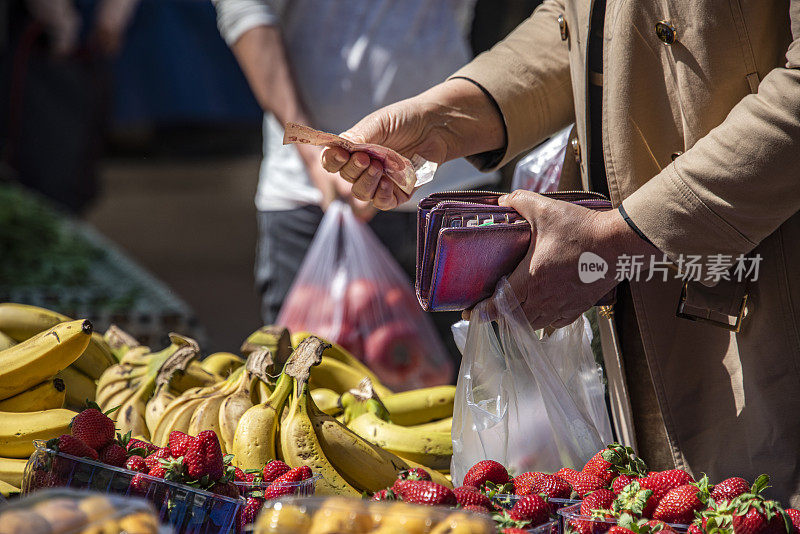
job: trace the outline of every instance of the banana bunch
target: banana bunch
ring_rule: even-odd
[[[200,364],[200,367],[213,375],[219,376],[226,379],[231,373],[244,365],[245,359],[235,354],[226,352],[219,352],[208,355]]]
[[[120,363],[109,368],[103,373],[98,381],[96,401],[104,412],[117,408],[109,416],[116,420],[118,429],[123,434],[130,431],[132,435],[150,439],[150,433],[147,423],[147,404],[157,387],[157,378],[163,370],[165,375],[184,377],[192,368],[190,364],[199,354],[199,347],[193,339],[183,337],[176,334],[170,334],[171,345],[159,352],[153,353],[146,347],[130,346],[125,350]]]
[[[223,452],[231,452],[234,448],[237,425],[244,414],[260,400],[258,384],[269,382],[274,364],[269,350],[257,350],[249,355],[244,366],[237,367],[226,379],[207,387],[190,389],[166,402],[159,400],[164,391],[157,393],[150,402],[159,405],[159,413],[148,420],[148,425],[155,444],[166,445],[170,432],[177,430],[195,435],[204,430],[213,430],[219,437]]]
[[[83,405],[87,399],[94,400],[95,382],[105,369],[117,362],[100,333],[92,333],[91,338],[83,353],[73,362],[62,369],[59,375],[65,387],[65,396],[66,404],[76,408]],[[59,324],[72,321],[70,318],[52,311],[35,306],[12,303],[0,303],[0,350],[11,347]]]
[[[405,426],[393,423],[390,418],[391,413],[375,392],[369,380],[365,378],[360,387],[342,395],[340,401],[344,410],[343,420],[351,430],[376,445],[395,454],[408,461],[412,461],[435,470],[448,471],[452,455],[452,441],[451,437],[452,415],[452,407],[449,412],[450,416],[441,420],[412,426]],[[423,399],[427,398],[429,393],[424,390],[417,390],[417,395]],[[415,398],[407,392],[404,399]]]

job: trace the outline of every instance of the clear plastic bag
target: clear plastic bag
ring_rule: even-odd
[[[452,374],[452,365],[430,319],[420,308],[410,282],[400,267],[370,229],[355,217],[349,205],[336,201],[328,208],[294,283],[279,313],[278,322],[294,332],[307,331],[340,344],[368,365],[388,387],[400,390],[448,383]]]
[[[502,463],[514,474],[532,470],[553,472],[564,466],[580,469],[589,458],[604,446],[608,421],[598,427],[587,405],[602,402],[596,395],[589,398],[584,389],[582,370],[586,370],[585,351],[591,352],[582,317],[570,326],[557,330],[544,341],[533,331],[505,277],[499,282],[494,296],[478,304],[471,313],[457,387],[452,428],[453,450],[451,472],[454,483],[460,483],[467,470],[480,460],[492,459]],[[456,324],[455,331],[463,330],[464,326]]]
[[[535,148],[520,160],[515,168],[512,183],[512,190],[522,189],[540,193],[556,191],[558,186],[565,156],[567,143],[573,124],[563,129]]]

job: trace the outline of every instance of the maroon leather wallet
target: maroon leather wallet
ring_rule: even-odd
[[[492,295],[499,280],[511,273],[528,252],[531,236],[530,225],[515,209],[498,206],[498,199],[503,193],[475,191],[436,193],[425,198],[419,204],[417,218],[416,292],[422,308],[428,311],[457,311],[467,309]],[[545,193],[545,196],[598,210],[608,210],[612,208],[610,201],[598,193],[578,191]],[[606,296],[600,304],[608,303]]]

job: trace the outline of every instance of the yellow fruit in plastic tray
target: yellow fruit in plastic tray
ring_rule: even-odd
[[[434,527],[430,534],[491,534],[493,532],[486,522],[479,519],[468,514],[456,512],[450,515]]]
[[[383,507],[379,510],[376,506],[373,510],[372,516],[373,522],[373,528],[383,533],[387,534],[394,532],[405,534],[425,534],[429,532],[435,522],[430,516],[429,509],[425,507],[406,504],[404,503],[396,503],[387,507]]]
[[[314,514],[310,532],[314,534],[359,534],[369,532],[372,527],[372,518],[361,500],[342,498],[332,498],[326,500]]]
[[[273,508],[264,511],[257,519],[256,530],[259,534],[266,533],[289,533],[306,534],[311,524],[311,519],[302,509],[296,506],[283,503],[276,503]]]

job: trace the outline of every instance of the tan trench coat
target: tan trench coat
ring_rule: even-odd
[[[681,281],[633,283],[631,292],[646,354],[675,464],[718,480],[734,474],[752,478],[765,471],[772,475],[772,496],[800,506],[800,199],[800,0],[636,0],[607,0],[604,37],[603,147],[610,192],[615,205],[621,202],[636,225],[675,262],[681,254],[761,254],[759,279],[745,288],[740,284],[721,284],[712,291],[691,283],[688,294],[695,313],[735,314],[746,290],[747,311],[738,334],[712,324],[675,317],[682,290]],[[456,73],[482,86],[498,102],[507,130],[507,149],[500,165],[574,120],[581,153],[587,154],[587,41],[591,0],[546,0],[538,10],[503,41]],[[675,40],[667,45],[656,33],[655,24],[664,20],[676,29]],[[587,157],[580,162],[582,181],[586,185]]]

